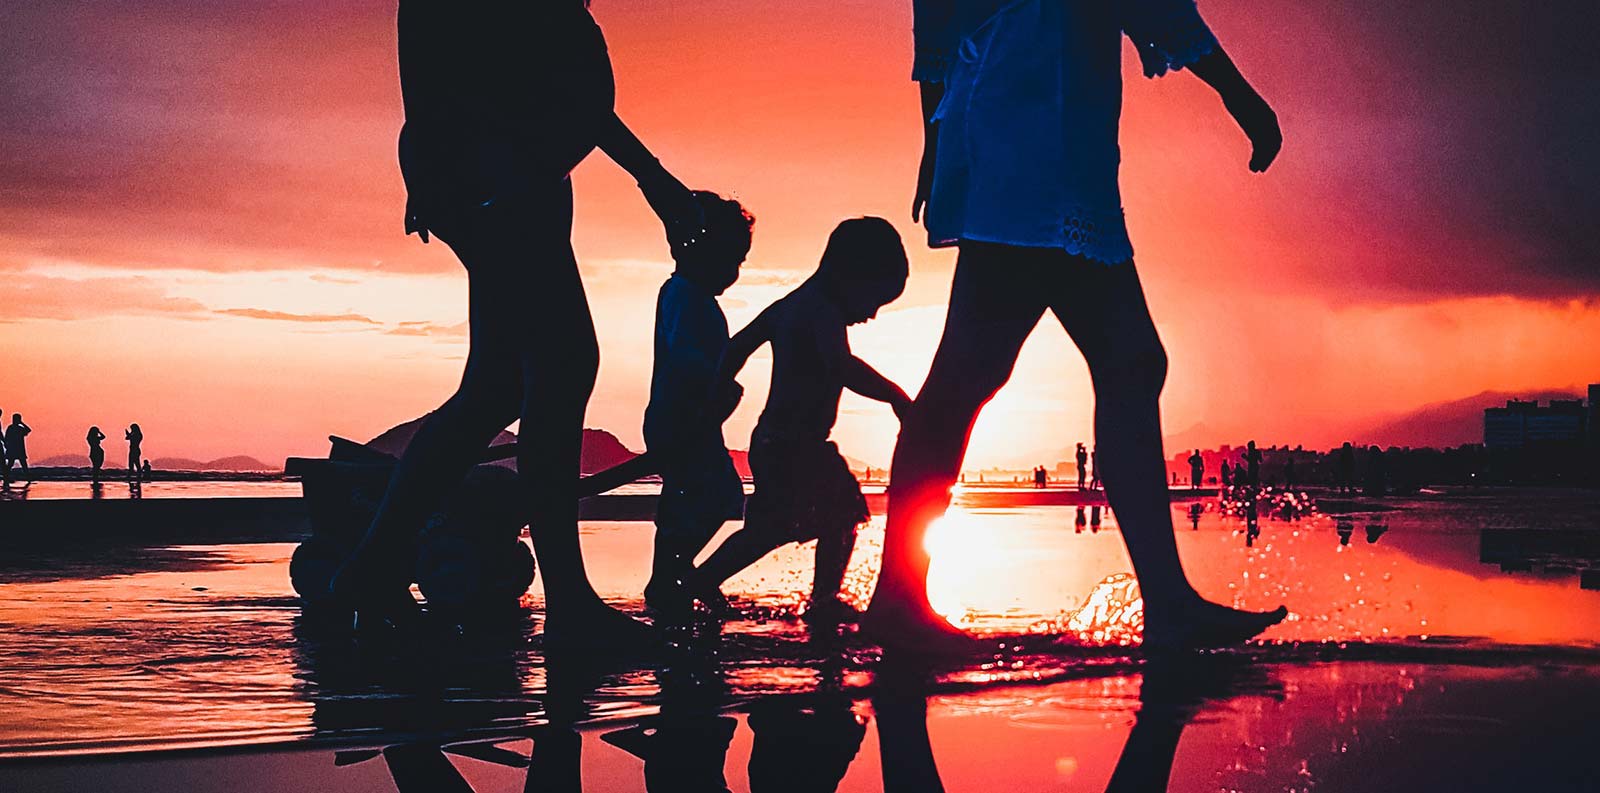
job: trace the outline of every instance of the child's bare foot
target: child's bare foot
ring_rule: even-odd
[[[610,650],[644,649],[659,644],[659,635],[653,627],[601,603],[596,603],[575,612],[564,613],[556,617],[547,617],[543,632],[543,642],[546,651],[562,653]]]
[[[1288,612],[1283,605],[1270,612],[1252,612],[1235,609],[1197,598],[1171,611],[1152,612],[1147,602],[1146,608],[1143,646],[1146,650],[1173,651],[1221,647],[1242,644],[1284,619]]]

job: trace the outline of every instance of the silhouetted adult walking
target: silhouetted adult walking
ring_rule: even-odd
[[[1190,0],[1079,1],[914,0],[916,55],[913,77],[922,83],[925,149],[912,208],[913,220],[925,213],[931,244],[960,246],[944,332],[925,384],[903,426],[894,457],[882,575],[863,629],[884,644],[922,648],[958,635],[928,604],[926,585],[929,558],[922,544],[927,525],[946,509],[972,426],[983,405],[1007,381],[1021,346],[1047,310],[1053,312],[1085,356],[1096,392],[1095,438],[1108,446],[1104,480],[1145,597],[1145,642],[1152,646],[1210,645],[1242,641],[1285,617],[1286,611],[1249,614],[1205,601],[1190,585],[1178,557],[1169,507],[1158,403],[1168,363],[1134,268],[1117,186],[1121,35],[1132,38],[1149,77],[1186,67],[1215,89],[1255,146],[1250,169],[1264,171],[1281,147],[1276,115],[1237,71]]]
[[[125,439],[128,444],[128,476],[130,480],[138,481],[141,475],[143,433],[138,423],[132,423],[125,432]]]
[[[598,368],[598,343],[570,240],[573,206],[569,172],[597,146],[633,175],[677,246],[692,242],[698,216],[689,191],[665,170],[614,114],[614,80],[603,35],[581,0],[546,0],[536,3],[445,3],[402,0],[398,14],[400,75],[406,121],[400,137],[400,160],[409,193],[404,228],[424,240],[435,234],[455,252],[469,274],[470,350],[458,391],[425,420],[402,457],[365,539],[333,581],[334,593],[356,607],[362,622],[408,622],[417,607],[409,592],[413,541],[426,516],[500,430],[521,418],[518,467],[526,494],[530,531],[546,587],[546,646],[626,644],[645,638],[646,627],[603,604],[588,581],[578,540],[576,494],[583,418]]]
[[[1087,476],[1089,455],[1085,445],[1081,442],[1076,445],[1075,458],[1078,476],[1078,489],[1082,491],[1087,489]]]
[[[104,464],[105,452],[101,444],[108,437],[96,426],[91,426],[86,436],[86,442],[89,448],[88,455],[91,463],[92,473],[92,482],[96,484],[100,482],[101,472]]]
[[[1190,466],[1190,479],[1191,489],[1199,489],[1202,485],[1204,477],[1204,460],[1199,449],[1195,449],[1192,455],[1187,459]]]

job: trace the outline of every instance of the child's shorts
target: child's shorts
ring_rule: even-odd
[[[833,442],[801,442],[754,439],[749,457],[756,488],[749,498],[745,514],[746,528],[772,533],[784,542],[799,542],[853,533],[858,525],[870,519],[865,498],[856,479]]]
[[[725,521],[739,519],[744,514],[744,497],[743,482],[725,448],[705,456],[695,464],[679,466],[680,470],[663,472],[662,494],[657,506],[656,519],[658,530],[670,532],[689,531],[697,534],[709,531],[712,535]],[[702,543],[710,539],[710,534],[697,540]]]

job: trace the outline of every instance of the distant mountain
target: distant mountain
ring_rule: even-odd
[[[1511,392],[1486,391],[1473,396],[1457,400],[1433,403],[1403,414],[1389,417],[1353,435],[1352,440],[1364,445],[1443,448],[1483,442],[1483,412],[1484,408],[1504,406],[1509,399],[1536,399],[1543,402],[1553,399],[1582,399],[1582,395],[1559,391]]]
[[[628,449],[612,434],[604,430],[585,428],[583,434],[580,469],[585,476],[630,460],[639,454]],[[391,428],[370,441],[367,445],[377,450],[396,455],[403,453],[425,416]],[[491,445],[499,445],[516,442],[518,438],[515,434],[502,430]],[[515,461],[509,460],[500,464],[515,469]]]
[[[188,458],[170,457],[154,458],[149,461],[153,470],[164,471],[225,471],[248,472],[269,472],[281,470],[279,466],[272,466],[252,457],[240,455],[221,458],[210,461],[201,461]]]
[[[52,467],[73,468],[80,467],[87,468],[92,464],[86,455],[65,454],[50,457],[35,461],[30,461],[31,465],[39,467]]]

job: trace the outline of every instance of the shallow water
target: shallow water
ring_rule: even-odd
[[[727,624],[720,647],[568,670],[546,668],[535,633],[541,601],[538,583],[527,598],[531,615],[514,631],[430,639],[411,646],[359,645],[305,623],[287,580],[288,544],[196,546],[72,555],[90,560],[0,582],[1,756],[256,743],[310,738],[357,744],[501,734],[547,721],[552,712],[581,721],[633,719],[656,713],[682,679],[696,692],[710,685],[720,706],[829,688],[868,692],[875,671],[871,655],[806,641],[804,626],[794,618],[810,580],[808,548],[787,547],[728,584],[742,615]],[[1292,618],[1265,636],[1270,643],[1235,653],[1325,689],[1315,697],[1369,699],[1365,685],[1342,680],[1338,670],[1373,667],[1384,680],[1401,665],[1416,677],[1445,666],[1496,669],[1486,687],[1513,669],[1564,668],[1591,691],[1600,629],[1600,592],[1581,588],[1581,569],[1600,565],[1582,539],[1597,530],[1600,507],[1588,492],[1500,492],[1392,501],[1379,510],[1260,523],[1260,536],[1211,507],[1191,529],[1183,505],[1174,506],[1181,554],[1204,595],[1248,608],[1291,607]],[[1138,658],[1120,646],[1137,635],[1138,603],[1113,515],[1087,510],[1081,533],[1071,506],[952,511],[931,538],[933,601],[953,622],[975,630],[1023,635],[1002,654],[936,670],[932,691],[970,704],[998,697],[1000,712],[1049,688],[994,688],[1007,683],[1072,685],[1137,676]],[[651,526],[640,523],[586,523],[582,541],[600,594],[633,611],[647,572]],[[1103,702],[1090,697],[1060,716],[1033,709],[1004,713],[1004,719],[1103,717],[1126,728],[1128,694],[1112,691]],[[859,540],[850,578],[851,596],[869,594],[882,530],[879,517]],[[1481,562],[1485,532],[1550,537],[1523,558]],[[1251,717],[1243,725],[1266,730],[1274,722]]]

